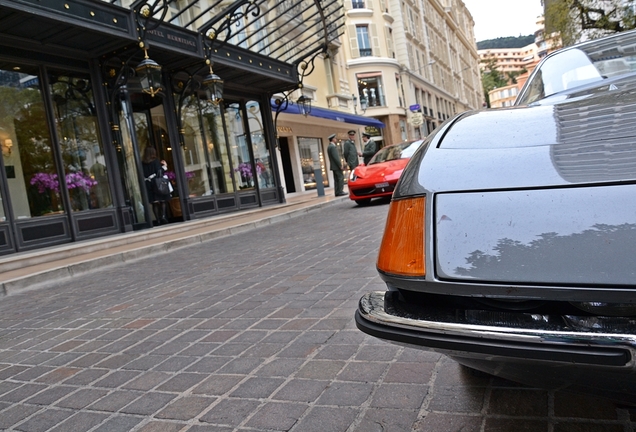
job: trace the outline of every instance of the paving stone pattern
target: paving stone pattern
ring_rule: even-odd
[[[360,209],[345,200],[304,216],[248,232],[101,271],[0,300],[0,429],[23,431],[277,431],[310,432],[465,431],[634,432],[636,412],[593,397],[529,388],[491,377],[476,377],[440,354],[396,346],[365,335],[356,329],[352,317],[360,295],[370,290],[385,289],[373,267],[388,207],[385,203]]]

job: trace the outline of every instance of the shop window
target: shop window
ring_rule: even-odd
[[[316,168],[319,167],[323,180],[323,184],[325,187],[329,187],[328,177],[321,145],[321,140],[318,138],[312,138],[298,137],[298,147],[304,186],[305,190],[311,190],[316,189],[317,186],[315,172]]]
[[[202,134],[199,122],[199,114],[200,110],[199,99],[195,96],[189,96],[184,102],[181,115],[184,142],[181,151],[184,168],[185,181],[187,181],[189,196],[194,197],[207,196],[217,193],[225,192],[222,179],[223,175],[222,170],[217,170],[221,165],[220,161],[213,165],[212,155],[208,155],[207,147],[205,138]],[[173,171],[169,171],[168,176],[175,183],[176,175]]]
[[[255,176],[258,182],[259,188],[271,188],[275,187],[274,177],[272,167],[270,155],[266,140],[266,135],[264,130],[262,117],[259,103],[256,101],[250,101],[246,103],[248,124],[254,157],[254,163],[256,174]]]
[[[225,115],[228,138],[230,146],[230,155],[237,186],[242,190],[255,188],[255,174],[251,161],[246,132],[243,120],[243,114],[239,103],[231,103],[226,106]]]
[[[372,50],[370,42],[369,34],[369,30],[367,25],[357,25],[356,28],[356,32],[359,52],[361,57],[368,56],[372,56]]]
[[[0,70],[0,141],[14,217],[21,219],[64,212],[64,206],[61,198],[59,178],[53,155],[51,138],[41,91],[37,68],[22,66],[20,72],[12,70]]]
[[[119,99],[116,102],[120,132],[121,142],[117,143],[117,157],[121,176],[120,178],[124,195],[124,199],[126,204],[130,209],[133,219],[133,225],[141,226],[147,222],[145,210],[142,197],[141,186],[138,180],[138,176],[135,152],[132,140],[132,135],[136,132],[135,122],[138,121],[139,113],[129,111],[130,105]],[[141,123],[147,128],[147,122],[145,122],[145,115],[140,115],[145,123]]]
[[[72,211],[78,211],[112,207],[112,201],[103,146],[100,137],[91,83],[88,76],[72,76],[67,73],[61,73],[49,72],[50,92],[52,97],[56,126],[65,173],[65,180],[69,195]]]
[[[386,106],[385,96],[384,93],[381,73],[377,72],[378,73],[365,73],[357,74],[358,94],[359,94],[367,99],[368,107]]]
[[[206,145],[207,149],[206,154],[208,158],[207,162],[210,173],[209,179],[212,183],[210,193],[222,194],[234,192],[233,176],[230,158],[229,148],[223,128],[223,120],[220,107],[216,105],[208,104],[204,104],[203,109],[203,116],[204,128],[206,132]]]

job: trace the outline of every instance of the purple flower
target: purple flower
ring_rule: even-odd
[[[39,192],[44,193],[48,190],[59,192],[59,184],[57,174],[52,174],[39,172],[39,173],[34,174],[30,181],[30,184],[36,186]]]
[[[245,178],[250,179],[253,177],[252,172],[252,168],[250,164],[248,163],[240,163],[237,168],[234,169],[234,171],[240,173],[241,176]]]
[[[176,180],[176,176],[175,172],[171,171],[166,171],[165,174],[167,177],[171,182],[175,182]],[[195,177],[195,173],[191,171],[186,171],[185,174],[186,179],[189,180]]]
[[[66,181],[68,189],[82,189],[88,193],[93,186],[97,185],[97,183],[94,179],[87,175],[82,172],[77,172],[75,173],[70,173],[66,175]]]
[[[39,193],[44,193],[48,190],[58,193],[59,191],[59,183],[57,174],[44,173],[40,172],[33,175],[30,181],[30,184],[36,186]],[[97,185],[97,182],[90,176],[82,172],[68,173],[65,178],[68,189],[81,189],[88,193],[93,186]]]

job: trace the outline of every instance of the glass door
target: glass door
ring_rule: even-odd
[[[225,116],[227,132],[231,153],[232,165],[236,174],[236,180],[239,190],[252,190],[255,188],[256,180],[249,147],[248,139],[240,103],[230,103],[225,104]]]

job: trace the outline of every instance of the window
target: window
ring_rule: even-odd
[[[358,47],[360,51],[360,56],[372,56],[372,49],[370,44],[369,31],[368,26],[365,25],[361,26],[356,26],[356,33],[357,37]]]
[[[271,188],[275,186],[274,178],[269,151],[267,145],[265,132],[263,126],[263,121],[259,103],[256,101],[250,101],[246,103],[248,124],[255,163],[256,177],[259,188]]]
[[[305,190],[309,190],[316,189],[317,185],[316,186],[315,170],[319,167],[322,174],[323,184],[325,187],[329,186],[328,181],[328,177],[322,150],[321,147],[321,140],[317,138],[312,138],[298,137],[298,146],[304,185]]]
[[[365,97],[367,100],[368,107],[386,106],[385,97],[381,73],[377,72],[373,73],[362,73],[356,75],[358,84],[358,92],[361,97]]]
[[[225,118],[226,128],[231,151],[230,153],[233,170],[235,174],[236,183],[239,189],[255,189],[255,182],[253,170],[243,117],[243,113],[239,103],[229,103],[226,105]]]
[[[76,211],[112,207],[112,202],[104,152],[100,138],[96,111],[89,77],[81,74],[72,77],[68,72],[49,73],[50,91],[53,101],[56,127],[59,139],[65,174],[66,185],[69,195],[72,210]]]
[[[230,161],[230,155],[223,127],[222,113],[220,107],[212,104],[204,104],[202,113],[203,117],[204,128],[206,132],[206,151],[207,157],[206,166],[201,168],[209,168],[210,173],[208,177],[201,169],[200,176],[193,177],[195,182],[203,181],[202,185],[204,189],[200,189],[193,188],[193,192],[199,195],[231,193],[234,192],[234,188],[232,172]],[[206,182],[211,182],[210,186]]]
[[[40,88],[40,81],[37,68],[20,65],[21,72],[6,70],[0,71],[0,75],[2,79],[0,105],[2,116],[0,120],[0,138],[3,148],[2,154],[7,175],[7,182],[15,217],[19,219],[64,212],[57,169],[53,153],[46,113]]]
[[[364,0],[352,0],[352,8],[355,9],[363,9],[365,8],[365,4]]]
[[[223,183],[222,164],[219,160],[218,151],[215,147],[220,142],[219,138],[212,133],[213,117],[220,121],[220,116],[212,110],[207,110],[203,115],[204,123],[209,128],[207,142],[199,124],[198,114],[200,109],[199,100],[196,96],[191,96],[186,99],[182,113],[184,147],[181,146],[182,157],[184,162],[185,172],[190,197],[207,196],[216,193],[226,192]]]

